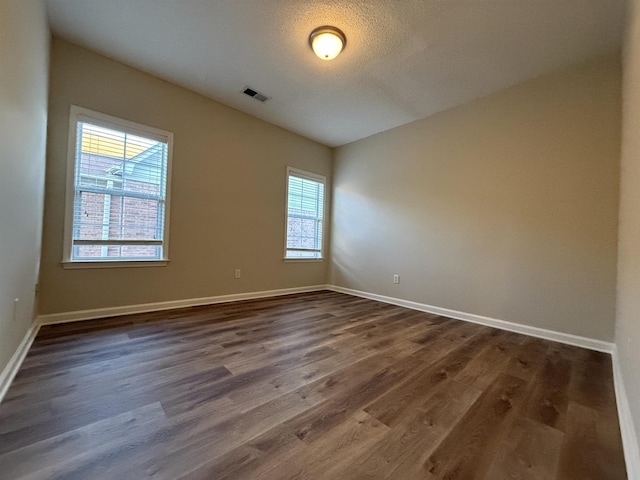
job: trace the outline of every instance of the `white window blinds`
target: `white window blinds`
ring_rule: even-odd
[[[95,112],[91,116],[75,111],[75,130],[72,223],[70,245],[70,261],[74,262],[149,260],[166,260],[166,219],[167,185],[170,145],[170,136],[159,134],[156,130],[145,132],[144,126],[131,127],[131,122],[122,121],[121,125],[112,116],[107,123],[101,119],[102,115]]]
[[[323,259],[323,227],[325,178],[321,176],[288,167],[287,172],[287,225],[285,259]]]

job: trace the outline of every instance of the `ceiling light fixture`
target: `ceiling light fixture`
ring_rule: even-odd
[[[309,37],[309,43],[315,54],[322,60],[331,60],[338,56],[344,48],[346,44],[346,38],[343,32],[338,28],[331,26],[322,26],[313,30]]]

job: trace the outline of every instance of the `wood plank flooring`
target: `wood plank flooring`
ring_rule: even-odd
[[[603,354],[332,292],[318,292],[289,296],[43,327],[0,408],[0,478],[5,479],[301,479],[626,479],[609,355]]]

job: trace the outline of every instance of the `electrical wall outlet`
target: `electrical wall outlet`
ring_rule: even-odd
[[[400,278],[398,274],[394,274],[393,277],[393,283],[395,284],[399,284],[400,282]]]
[[[241,276],[241,269],[237,269],[236,268],[234,277],[237,279],[239,279]]]

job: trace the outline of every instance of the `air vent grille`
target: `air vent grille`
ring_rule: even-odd
[[[250,87],[245,87],[242,93],[251,97],[263,103],[267,101],[270,98],[265,95],[255,90]]]

